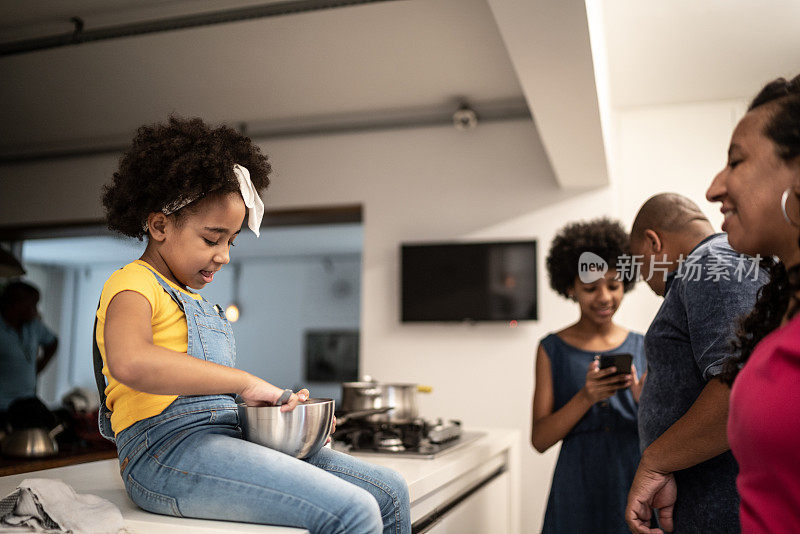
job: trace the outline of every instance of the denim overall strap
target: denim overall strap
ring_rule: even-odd
[[[187,321],[187,353],[194,357],[230,367],[235,367],[235,342],[233,332],[221,306],[212,304],[204,299],[198,300],[183,292],[174,288],[169,284],[151,268],[147,267],[152,272],[161,286],[170,296],[184,313]]]
[[[150,267],[146,266],[153,274],[159,284],[185,314],[187,326],[187,352],[190,356],[230,367],[235,367],[235,342],[232,329],[221,307],[210,303],[204,299],[198,300],[172,287]],[[107,439],[115,442],[115,436],[110,424],[111,412],[106,406],[104,388],[101,392],[101,403],[98,417],[100,432]],[[95,358],[95,376],[100,390],[99,382],[105,383],[102,374],[102,365],[98,368],[96,360],[100,350],[95,347],[97,356]],[[223,398],[230,402],[235,395],[231,393],[230,395],[207,396],[211,398]]]

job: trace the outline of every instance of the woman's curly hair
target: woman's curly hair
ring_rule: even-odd
[[[268,186],[271,167],[266,157],[250,139],[233,129],[225,126],[212,128],[198,118],[187,119],[171,116],[166,124],[147,125],[139,128],[130,149],[121,157],[118,171],[114,173],[112,182],[103,187],[102,203],[105,209],[108,227],[125,235],[142,239],[146,234],[144,224],[149,214],[160,211],[169,204],[184,198],[200,199],[210,194],[225,194],[239,191],[239,185],[233,170],[235,163],[247,168],[255,188],[260,191]],[[178,219],[192,210],[192,203],[172,214]]]
[[[779,261],[770,258],[762,260],[762,266],[769,270],[769,282],[760,288],[755,306],[748,315],[740,321],[733,344],[734,356],[727,360],[720,377],[724,383],[731,385],[759,342],[770,333],[780,326],[784,315],[789,311],[789,317],[794,316],[798,309],[798,301],[795,295],[800,291],[800,265],[796,265],[788,269]],[[764,128],[763,134],[773,142],[778,156],[786,162],[792,161],[800,156],[800,74],[789,81],[783,78],[779,78],[767,84],[751,102],[748,111],[767,105],[774,107]]]
[[[629,254],[628,235],[619,222],[606,218],[600,218],[595,220],[570,223],[559,231],[552,242],[546,262],[550,285],[556,292],[567,298],[579,274],[579,259],[582,253],[591,252],[604,259],[611,269],[615,268],[621,256]],[[634,287],[636,277],[624,276],[623,286],[625,293]]]

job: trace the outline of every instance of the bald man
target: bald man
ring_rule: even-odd
[[[729,449],[726,432],[729,388],[714,378],[721,373],[723,361],[732,353],[731,342],[740,317],[749,313],[755,303],[757,291],[767,280],[767,275],[752,258],[738,254],[729,245],[726,234],[715,234],[711,225],[697,205],[687,198],[673,193],[663,193],[650,198],[640,209],[633,224],[630,241],[632,257],[641,259],[641,274],[653,291],[665,299],[645,335],[645,349],[648,365],[647,381],[640,399],[638,419],[642,458],[629,494],[626,519],[634,532],[647,532],[653,508],[658,509],[660,527],[676,532],[730,533],[739,531],[738,508],[739,500],[735,484],[738,467]]]

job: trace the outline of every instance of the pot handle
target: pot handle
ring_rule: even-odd
[[[59,424],[47,433],[51,439],[53,439],[59,434],[65,430],[65,428],[64,424]]]
[[[432,386],[426,385],[418,385],[417,388],[417,392],[422,393],[432,393],[433,389]]]
[[[380,414],[385,413],[389,411],[395,407],[392,406],[390,407],[385,407],[373,409],[369,409],[354,411],[343,415],[336,418],[337,422],[337,425],[341,425],[345,424],[348,420],[353,419],[363,418],[368,416]]]

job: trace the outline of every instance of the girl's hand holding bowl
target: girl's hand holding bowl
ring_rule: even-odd
[[[238,393],[247,406],[268,406],[275,405],[283,394],[284,390],[273,385],[257,377],[253,377],[253,379]],[[298,403],[306,401],[310,395],[308,390],[304,388],[297,392],[292,394],[286,402],[281,406],[280,411],[285,412],[294,410]]]
[[[336,422],[337,422],[335,417],[333,417],[331,425],[330,435],[328,437],[326,441],[326,445],[331,442],[332,438],[331,436],[335,433],[336,427]]]
[[[287,402],[282,405],[280,409],[283,412],[293,411],[300,402],[304,402],[308,399],[310,395],[309,390],[304,388],[296,393],[292,393]],[[273,403],[277,402],[277,398]]]

